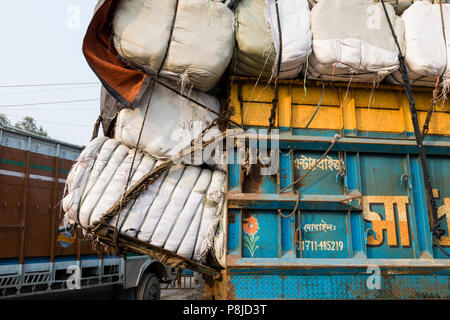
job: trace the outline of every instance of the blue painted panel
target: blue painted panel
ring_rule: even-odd
[[[301,194],[330,195],[335,195],[344,194],[343,178],[339,176],[340,171],[339,158],[336,153],[329,153],[301,182],[300,190]],[[322,156],[324,152],[296,152],[294,155],[294,180],[296,180],[304,175]]]
[[[241,215],[240,210],[229,210],[228,213],[228,254],[233,255],[240,255],[241,252],[240,247],[241,219]]]
[[[432,254],[432,242],[430,230],[430,225],[428,217],[427,206],[423,177],[420,162],[417,156],[410,156],[411,185],[412,190],[411,195],[413,197],[415,221],[416,222],[418,246],[420,252],[426,252],[430,257]]]
[[[349,244],[349,219],[348,214],[344,213],[326,212],[311,212],[305,211],[300,214],[301,226],[301,235],[302,243],[297,245],[297,256],[304,258],[348,258],[352,256],[351,247]]]
[[[364,195],[377,196],[391,196],[395,195],[400,196],[407,195],[407,190],[404,184],[401,183],[401,176],[406,173],[404,161],[405,161],[405,157],[400,155],[387,155],[365,154],[361,154],[360,157],[361,179],[362,183],[362,190]]]
[[[296,198],[291,187],[285,194],[276,194],[305,173],[313,161],[319,159],[330,145],[328,140],[315,141],[306,139],[280,141],[280,171],[277,177],[245,177],[241,196],[234,199],[231,208],[242,208],[243,218],[235,209],[235,221],[229,225],[228,244],[229,254],[238,255],[228,271],[231,277],[237,298],[254,298],[258,299],[275,298],[330,298],[345,299],[368,298],[440,298],[449,296],[450,281],[448,268],[442,259],[449,259],[432,245],[421,166],[416,155],[415,147],[407,141],[403,144],[399,139],[395,145],[386,140],[386,144],[357,138],[348,145],[338,142],[329,154],[331,163],[339,158],[339,150],[345,162],[345,176],[336,179],[337,170],[325,170],[325,163],[310,173],[295,189],[300,191],[301,199],[299,206],[302,230],[306,225],[331,225],[337,228],[332,232],[301,232],[301,238],[304,242],[299,251],[298,213],[288,218],[282,218],[276,210],[281,209],[284,215],[292,212]],[[443,246],[450,252],[449,220],[447,216],[450,211],[450,160],[448,147],[441,145],[439,150],[428,156],[428,160],[440,216],[445,216],[441,225],[445,231]],[[370,291],[366,286],[368,275],[363,271],[354,271],[355,266],[372,264],[387,265],[383,273],[381,290]],[[253,253],[250,240],[247,247],[243,238],[249,236],[243,224],[250,216],[256,219],[259,230],[254,234]],[[355,196],[351,213],[344,200],[346,196]],[[239,182],[240,168],[231,172],[233,184]],[[322,137],[331,137],[334,132],[316,132]],[[336,241],[341,250],[332,250],[332,241]],[[339,275],[334,275],[336,265],[342,266]],[[421,255],[426,254],[433,259],[418,259]],[[253,194],[249,200],[244,200],[247,192]],[[424,268],[424,273],[417,272],[418,265]],[[311,264],[313,272],[306,272]],[[400,266],[405,266],[405,270],[399,271]],[[308,251],[306,245],[305,241],[309,241]],[[233,186],[235,192],[239,186]]]
[[[408,181],[406,177],[408,173],[405,156],[395,155],[386,155],[360,154],[360,161],[362,188],[363,196],[367,196],[363,202],[364,210],[364,230],[373,230],[373,233],[367,233],[368,240],[367,249],[367,257],[372,258],[412,258],[416,257],[413,239],[415,232],[411,222],[410,200],[408,192]]]
[[[284,189],[286,187],[290,186],[293,182],[293,169],[292,165],[293,157],[293,153],[294,152],[290,151],[286,153],[280,151],[280,189]],[[286,191],[290,192],[294,189],[291,187]]]
[[[243,212],[242,227],[242,257],[251,258],[269,258],[278,257],[280,253],[280,249],[281,245],[280,240],[280,220],[278,214],[274,214],[270,212]]]
[[[443,217],[441,221],[441,228],[446,231],[445,235],[441,238],[440,245],[446,252],[450,254],[450,181],[450,157],[428,157],[429,167],[435,195],[435,200],[438,207],[438,213],[439,217]],[[437,258],[448,259],[448,257],[434,244],[433,249],[434,256]]]

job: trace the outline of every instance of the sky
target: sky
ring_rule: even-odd
[[[79,145],[86,145],[90,139],[94,123],[99,113],[100,82],[88,65],[81,51],[83,38],[97,1],[95,0],[0,0],[0,27],[2,38],[0,48],[0,113],[5,114],[13,124],[26,116],[34,117],[39,125],[45,128],[51,138]],[[47,84],[59,84],[50,86]]]

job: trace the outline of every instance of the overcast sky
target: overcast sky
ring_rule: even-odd
[[[0,0],[0,13],[1,46],[0,55],[0,112],[6,115],[14,123],[25,116],[31,116],[48,131],[49,136],[56,139],[80,145],[84,145],[90,140],[93,124],[98,116],[99,108],[100,83],[85,61],[81,48],[83,38],[97,0]],[[66,83],[90,83],[88,84],[57,86],[39,86],[31,87],[25,85],[62,84]],[[95,101],[53,104],[55,102],[63,102],[96,99]],[[48,102],[52,104],[25,105]]]

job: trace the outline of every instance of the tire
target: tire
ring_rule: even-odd
[[[161,291],[160,284],[158,277],[153,273],[146,273],[141,280],[139,284],[137,289],[136,300],[160,300]]]

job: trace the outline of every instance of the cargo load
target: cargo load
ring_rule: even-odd
[[[180,165],[171,167],[139,194],[137,198],[123,206],[118,215],[109,220],[108,224],[119,232],[153,245],[170,251],[188,259],[202,262],[212,246],[216,228],[221,218],[224,199],[226,173],[199,167]],[[131,149],[113,139],[98,136],[83,151],[68,175],[66,186],[66,195],[63,200],[63,209],[69,221],[79,223],[85,230],[101,221],[103,214],[117,202],[129,188],[154,169],[159,167],[162,162],[141,152],[135,153],[135,149]]]
[[[207,91],[213,88],[229,64],[232,56],[234,46],[233,13],[227,6],[220,1],[200,0],[166,0],[162,1],[142,0],[121,0],[116,8],[112,22],[112,29],[114,46],[121,58],[148,73],[156,73],[160,71],[161,76],[173,79],[189,86],[193,86],[199,90]]]
[[[290,0],[278,1],[278,11],[275,0],[242,0],[237,4],[236,11],[237,22],[236,33],[236,56],[233,66],[234,74],[244,76],[264,77],[268,78],[277,74],[278,68],[280,78],[294,78],[299,74],[311,51],[310,10],[307,0]],[[280,53],[281,55],[281,63],[278,67]],[[277,26],[281,24],[281,32]]]
[[[380,82],[388,75],[399,68],[398,51],[381,3],[364,0],[321,0],[313,8],[311,12],[311,26],[313,37],[313,53],[309,61],[309,65],[307,69],[308,78],[329,81]],[[404,48],[404,28],[403,21],[398,17],[390,4],[386,4],[387,9],[402,49]]]
[[[446,42],[446,35],[450,36],[450,4],[442,4],[442,18],[440,4],[432,4],[427,1],[420,1],[415,3],[404,12],[401,18],[404,22],[405,26],[405,46],[406,44],[405,57],[409,77],[412,85],[427,86],[433,87],[437,86],[438,80],[442,80],[443,88],[448,88],[450,84],[450,43]],[[401,73],[397,71],[387,77],[388,81],[395,84],[403,84]]]
[[[199,91],[193,90],[183,92],[182,88],[171,82],[158,79],[153,89],[148,89],[137,108],[133,110],[128,108],[122,109],[118,114],[115,129],[115,139],[131,147],[136,147],[156,157],[169,157],[176,156],[182,150],[189,146],[192,140],[198,138],[202,133],[218,116],[220,109],[219,101],[215,97]],[[138,147],[137,144],[148,103],[150,103]],[[209,134],[220,133],[216,127],[209,129]]]

